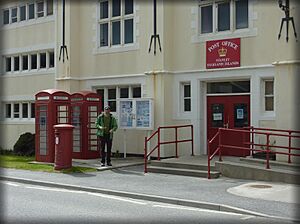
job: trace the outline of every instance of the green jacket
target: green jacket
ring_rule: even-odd
[[[101,129],[104,125],[104,113],[103,113],[98,116],[95,124],[96,124],[97,131],[96,135],[101,137],[104,136],[104,131],[105,130]],[[113,139],[113,134],[114,130],[115,132],[116,131],[118,127],[116,119],[111,115],[113,114],[110,114],[110,119],[111,117],[110,122],[109,128],[110,130],[112,129],[113,131],[111,134],[110,132],[110,139]]]

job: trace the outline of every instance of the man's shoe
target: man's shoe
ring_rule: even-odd
[[[112,164],[111,163],[107,163],[107,166],[112,166]]]
[[[105,165],[105,163],[101,163],[101,167],[104,167]]]

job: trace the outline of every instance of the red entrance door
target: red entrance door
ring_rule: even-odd
[[[209,141],[217,132],[219,127],[223,127],[233,129],[239,129],[250,125],[250,95],[243,95],[241,96],[207,96],[207,136]],[[243,133],[235,132],[226,132],[224,136],[222,134],[222,143],[228,145],[244,147],[248,147],[243,142],[249,142],[250,136],[251,135]],[[245,156],[250,155],[250,151],[246,150],[227,148],[222,148],[222,155],[235,156]],[[217,145],[212,146],[212,151],[216,150]]]

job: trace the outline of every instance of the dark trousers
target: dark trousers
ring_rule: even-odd
[[[111,151],[112,143],[112,139],[110,139],[110,135],[109,134],[107,135],[102,136],[104,137],[100,137],[101,153],[101,163],[105,163],[105,157],[107,161],[107,163],[111,163]],[[107,145],[107,153],[105,153],[105,145]]]

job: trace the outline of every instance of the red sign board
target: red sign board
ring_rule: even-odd
[[[232,39],[228,39],[211,41],[207,41],[206,44],[206,68],[209,69],[218,68],[222,68],[239,67],[240,65],[240,38],[236,38]]]

